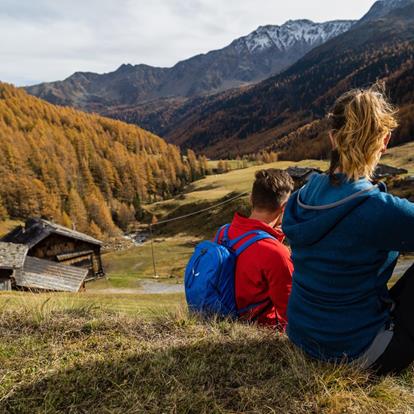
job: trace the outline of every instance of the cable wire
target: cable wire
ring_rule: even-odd
[[[154,226],[163,224],[179,220],[200,214],[202,213],[216,208],[231,202],[239,198],[241,198],[249,194],[248,192],[245,192],[215,205],[205,208],[195,212],[189,213],[185,215],[174,218],[164,220],[156,222],[157,223],[151,223],[150,226]]]

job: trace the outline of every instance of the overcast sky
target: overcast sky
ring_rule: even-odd
[[[40,82],[64,79],[76,71],[108,72],[114,70],[123,63],[144,63],[156,66],[173,66],[176,62],[197,54],[224,47],[236,38],[248,34],[260,25],[281,24],[290,19],[307,18],[318,22],[336,19],[356,19],[362,17],[375,0],[140,0],[0,0],[0,80],[21,86]]]

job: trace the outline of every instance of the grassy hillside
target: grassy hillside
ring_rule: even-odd
[[[284,169],[294,165],[312,167],[323,169],[327,168],[328,163],[324,161],[312,160],[304,160],[299,162],[281,161],[262,165],[258,165],[243,169],[236,170],[223,174],[208,176],[189,185],[186,189],[183,196],[179,196],[171,200],[155,203],[148,206],[150,211],[154,214],[161,217],[172,213],[176,208],[181,207],[187,204],[193,204],[217,201],[224,197],[234,193],[242,193],[250,191],[254,178],[255,172],[261,169],[275,168]]]
[[[82,304],[76,304],[71,300],[45,302],[45,297],[25,298],[23,307],[9,306],[10,296],[0,294],[0,412],[7,414],[44,413],[188,413],[201,414],[220,413],[347,414],[356,413],[412,413],[414,409],[414,373],[412,369],[402,376],[395,378],[377,378],[353,368],[328,365],[309,360],[289,344],[286,338],[271,331],[252,326],[222,322],[203,323],[187,316],[185,312],[173,306],[169,311],[159,309],[150,317],[113,313],[92,300]]]

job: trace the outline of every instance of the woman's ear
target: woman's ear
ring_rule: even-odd
[[[337,146],[332,131],[329,131],[329,137],[331,144],[333,150],[335,150]]]
[[[391,133],[387,134],[385,138],[384,139],[383,145],[384,144],[381,152],[384,153],[385,153],[388,147],[389,143],[391,139]]]

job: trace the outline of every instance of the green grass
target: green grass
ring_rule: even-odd
[[[160,217],[167,215],[173,210],[186,204],[191,204],[205,202],[211,202],[219,200],[232,193],[241,193],[250,191],[254,178],[255,172],[261,169],[276,168],[285,169],[293,165],[305,166],[326,169],[328,165],[326,161],[309,160],[305,160],[300,162],[283,161],[262,165],[258,165],[243,169],[233,171],[223,174],[207,176],[206,178],[196,181],[187,188],[184,195],[171,200],[160,202],[147,206],[152,213]]]
[[[88,284],[87,289],[112,288],[138,288],[141,279],[153,278],[154,274],[153,268],[151,243],[147,242],[141,246],[134,247],[123,251],[107,253],[103,257],[104,265],[107,275],[107,280],[102,280]],[[198,240],[192,240],[190,237],[182,236],[171,238],[155,237],[153,246],[156,259],[156,268],[157,274],[164,283],[167,280],[174,282],[178,279],[182,279],[184,268],[194,248],[194,244]]]
[[[203,322],[189,317],[183,310],[159,313],[151,318],[134,315],[121,315],[105,310],[91,300],[87,304],[59,303],[43,303],[37,300],[26,300],[24,307],[0,306],[0,412],[5,414],[60,413],[198,413],[248,413],[319,414],[359,413],[363,414],[410,413],[414,412],[414,373],[413,368],[400,377],[376,378],[355,368],[329,365],[309,360],[289,343],[286,338],[266,329],[230,322]]]

